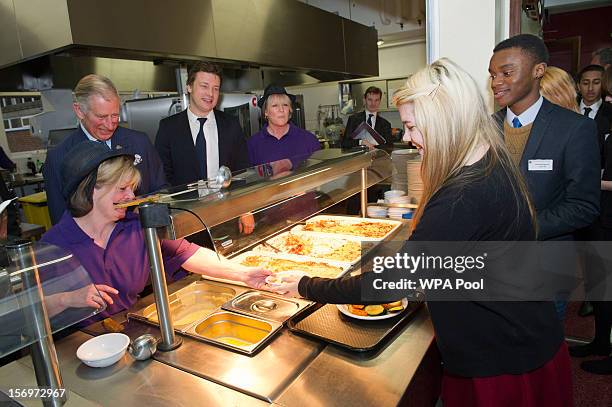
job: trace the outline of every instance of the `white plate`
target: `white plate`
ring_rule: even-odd
[[[341,313],[349,317],[356,319],[373,321],[374,320],[379,320],[388,319],[399,315],[404,312],[408,305],[408,301],[405,297],[402,301],[403,310],[399,312],[389,313],[377,316],[361,316],[351,313],[348,309],[348,304],[338,304],[337,307]]]

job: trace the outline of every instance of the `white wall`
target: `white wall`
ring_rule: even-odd
[[[489,0],[467,0],[463,1],[449,0],[430,0],[430,4],[436,8],[438,19],[432,22],[433,35],[437,45],[437,55],[433,55],[433,60],[443,56],[449,58],[458,64],[471,74],[479,85],[487,101],[491,111],[493,110],[493,100],[489,86],[488,66],[492,51],[496,43],[496,2]]]

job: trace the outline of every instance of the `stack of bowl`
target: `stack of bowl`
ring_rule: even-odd
[[[372,205],[367,207],[367,213],[369,217],[376,218],[386,218],[387,216],[387,208],[385,207]]]

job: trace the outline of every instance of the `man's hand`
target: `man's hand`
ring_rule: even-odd
[[[246,235],[250,234],[254,231],[255,223],[254,217],[251,213],[248,213],[241,215],[239,219],[239,230],[240,234],[246,234]]]

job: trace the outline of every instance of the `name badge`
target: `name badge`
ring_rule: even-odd
[[[553,160],[551,159],[531,159],[533,160],[528,160],[528,171],[552,171],[553,169]]]

